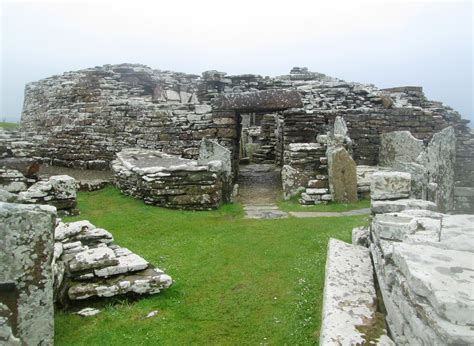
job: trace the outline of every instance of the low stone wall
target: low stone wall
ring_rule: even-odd
[[[224,200],[223,190],[227,191],[230,189],[225,189],[224,182],[228,182],[228,176],[224,171],[222,161],[211,161],[200,164],[195,160],[186,159],[156,151],[140,149],[127,149],[117,154],[117,159],[113,162],[112,167],[115,174],[115,183],[122,192],[137,198],[143,199],[145,203],[172,208],[198,210],[205,210],[217,208]]]
[[[11,202],[29,204],[44,204],[51,205],[57,208],[59,214],[66,215],[76,215],[80,212],[76,208],[76,192],[77,186],[75,178],[65,175],[58,175],[38,180],[37,177],[33,178],[27,178],[17,170],[0,169],[0,201],[7,202]]]

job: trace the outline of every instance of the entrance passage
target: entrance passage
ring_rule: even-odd
[[[250,204],[272,204],[282,197],[282,188],[280,172],[279,168],[272,164],[249,164],[247,165],[240,165],[239,170],[238,182],[239,186],[239,194],[238,201],[243,204],[249,205]]]

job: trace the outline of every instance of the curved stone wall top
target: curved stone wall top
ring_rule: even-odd
[[[377,164],[380,133],[408,129],[416,138],[428,141],[434,133],[450,125],[454,125],[460,145],[457,149],[460,160],[455,163],[460,167],[470,167],[468,163],[472,156],[472,134],[458,113],[440,103],[427,100],[420,87],[406,87],[381,90],[372,85],[348,82],[296,67],[287,75],[272,78],[249,74],[230,76],[220,71],[205,71],[201,76],[176,72],[155,70],[143,65],[122,64],[96,67],[62,74],[31,83],[26,86],[22,122],[23,131],[29,136],[35,135],[40,148],[37,155],[54,164],[84,168],[108,168],[116,153],[124,148],[137,147],[159,150],[188,158],[197,158],[201,139],[206,138],[218,139],[219,143],[234,151],[238,140],[238,120],[231,113],[235,111],[273,112],[287,109],[283,114],[285,122],[282,148],[289,143],[314,141],[317,134],[324,133],[338,115],[346,119],[349,135],[354,141],[354,152],[357,163]],[[458,178],[469,182],[472,173]]]

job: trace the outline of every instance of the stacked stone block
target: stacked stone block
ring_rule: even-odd
[[[199,210],[207,210],[219,207],[223,200],[223,190],[229,190],[224,188],[224,182],[228,182],[228,175],[224,171],[223,163],[219,161],[212,161],[200,164],[195,160],[185,159],[160,152],[141,149],[127,149],[117,154],[117,158],[112,165],[115,175],[115,182],[118,188],[124,193],[134,197],[143,199],[145,203],[172,208]]]
[[[172,279],[161,270],[155,267],[138,255],[127,249],[114,244],[112,234],[106,230],[96,227],[87,220],[68,223],[59,222],[56,226],[53,263],[55,299],[58,303],[65,305],[73,301],[82,300],[93,297],[103,298],[127,294],[154,294],[169,287],[172,283]]]

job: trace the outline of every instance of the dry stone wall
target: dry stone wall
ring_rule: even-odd
[[[294,68],[290,74],[271,78],[254,75],[227,76],[224,72],[206,71],[200,76],[152,69],[143,65],[123,64],[97,67],[51,77],[26,85],[22,124],[23,134],[37,136],[38,156],[53,164],[86,168],[107,169],[118,151],[132,147],[142,147],[193,159],[197,158],[201,139],[206,138],[215,139],[232,152],[234,177],[236,176],[239,157],[240,113],[260,112],[264,113],[275,112],[276,122],[265,126],[276,135],[269,137],[268,145],[274,145],[275,149],[267,147],[260,154],[261,160],[268,162],[274,159],[281,166],[291,143],[317,143],[317,135],[325,135],[339,115],[347,121],[348,136],[352,139],[352,155],[357,164],[374,165],[379,163],[380,134],[400,130],[410,131],[414,137],[428,143],[435,133],[452,125],[457,140],[454,181],[457,187],[470,188],[469,192],[454,196],[459,211],[472,208],[474,177],[474,137],[465,120],[456,112],[438,102],[428,100],[420,87],[407,87],[379,89],[374,86],[347,82],[302,68]]]

